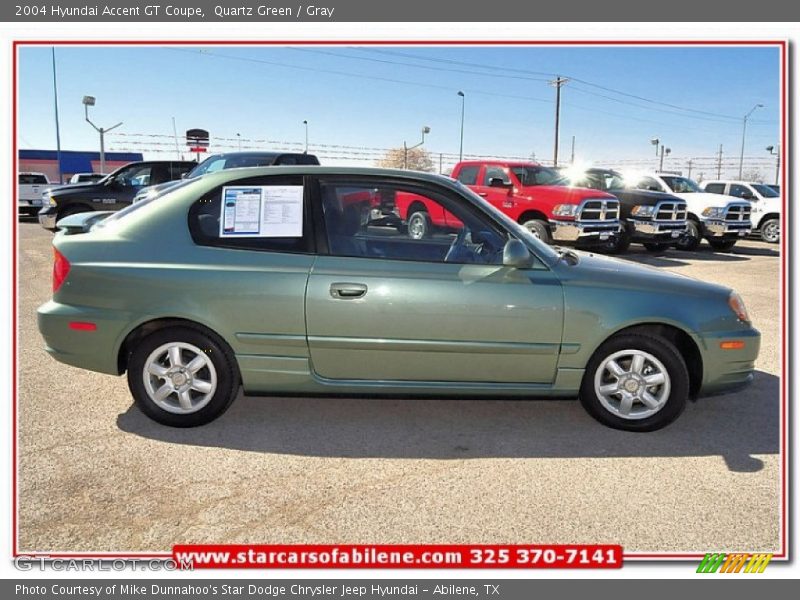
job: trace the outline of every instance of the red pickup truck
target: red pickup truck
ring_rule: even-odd
[[[508,216],[524,226],[543,241],[572,242],[584,245],[599,244],[620,232],[619,202],[613,195],[589,188],[566,187],[562,175],[556,170],[531,162],[465,161],[456,165],[451,176],[464,184]],[[397,196],[397,211],[401,219],[407,223],[409,235],[413,237],[428,237],[434,229],[456,230],[461,224],[439,206],[437,211],[420,197],[409,195],[403,197]]]

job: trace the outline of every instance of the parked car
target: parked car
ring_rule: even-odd
[[[565,180],[559,171],[532,162],[464,161],[456,165],[451,176],[466,185],[496,208],[529,230],[537,237],[545,242],[570,242],[585,246],[602,244],[620,232],[619,201],[612,195],[602,191],[573,187],[564,187]],[[438,224],[431,218],[433,225]]]
[[[604,249],[610,253],[620,253],[626,251],[632,242],[641,243],[649,251],[660,252],[675,244],[686,234],[687,209],[686,202],[679,198],[670,194],[628,187],[621,173],[610,169],[590,168],[579,172],[568,170],[562,171],[570,185],[606,191],[614,195],[620,202],[620,217],[622,224],[620,235],[612,237],[606,244]]]
[[[184,175],[183,179],[192,179],[213,172],[226,169],[263,166],[286,165],[320,165],[319,160],[315,155],[304,153],[290,153],[270,151],[249,151],[245,152],[232,152],[212,155],[197,165],[190,171]],[[179,182],[171,181],[155,185],[149,186],[140,190],[134,198],[133,203],[138,202],[151,196],[160,195],[168,191]]]
[[[749,201],[751,205],[751,219],[754,225],[754,232],[759,234],[762,240],[769,243],[778,243],[780,239],[780,225],[782,205],[780,194],[767,185],[758,183],[739,181],[709,181],[703,183],[702,188],[705,192],[727,195]]]
[[[69,215],[96,210],[115,211],[130,205],[137,191],[146,186],[167,181],[178,180],[195,166],[195,161],[145,161],[131,163],[122,167],[96,183],[54,188],[42,199],[43,207],[39,213],[40,224],[47,229],[55,230],[57,221]]]
[[[76,173],[71,176],[68,183],[71,185],[87,183],[92,183],[97,182],[106,177],[106,174],[100,173]]]
[[[61,221],[54,241],[53,298],[38,309],[38,325],[50,356],[66,364],[113,375],[127,374],[130,391],[143,413],[163,424],[181,427],[201,425],[221,416],[242,388],[246,394],[349,394],[470,397],[579,397],[591,416],[612,427],[645,432],[666,426],[681,414],[689,398],[733,390],[751,382],[760,341],[739,295],[728,288],[602,256],[548,246],[457,181],[439,175],[382,169],[297,166],[225,170],[196,179],[160,199],[143,201],[116,213],[75,214]],[[463,224],[459,231],[414,239],[377,219],[368,201],[352,201],[354,194],[373,195],[414,194],[438,204]]]
[[[676,245],[679,249],[690,251],[695,250],[705,238],[714,250],[725,252],[730,251],[740,239],[746,238],[752,230],[750,203],[741,199],[704,192],[693,180],[676,174],[660,173],[649,173],[633,178],[632,188],[672,194],[685,201],[688,209],[686,235],[679,239]]]
[[[18,215],[34,216],[41,208],[41,196],[42,192],[50,183],[46,175],[38,172],[20,172],[18,175],[18,190],[17,194],[18,210]]]

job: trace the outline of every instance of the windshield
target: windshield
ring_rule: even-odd
[[[510,169],[518,179],[523,186],[552,185],[567,185],[567,180],[559,171],[547,167],[537,166],[511,166]]]
[[[684,177],[670,176],[660,176],[671,190],[673,193],[697,193],[701,192],[699,186],[692,180]]]
[[[760,195],[765,198],[775,198],[779,197],[779,194],[769,186],[762,184],[752,184],[752,186],[758,193]]]
[[[453,181],[462,193],[476,200],[479,205],[489,212],[499,221],[503,223],[514,235],[528,246],[534,249],[540,258],[548,258],[552,260],[558,260],[559,255],[554,249],[537,238],[529,231],[490,204],[462,183],[458,181]]]
[[[625,183],[621,175],[612,171],[586,171],[570,178],[569,181],[570,186],[589,188],[603,191],[625,189]]]

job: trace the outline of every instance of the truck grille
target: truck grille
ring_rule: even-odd
[[[730,204],[727,208],[725,219],[727,221],[749,221],[751,214],[751,206],[743,204]]]
[[[661,202],[656,205],[655,220],[662,221],[685,221],[687,214],[687,205],[683,202],[678,202],[671,201],[667,202]]]
[[[587,200],[583,202],[578,218],[580,221],[613,221],[619,219],[619,201],[612,199],[598,199],[596,200]]]

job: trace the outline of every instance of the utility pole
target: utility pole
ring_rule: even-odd
[[[743,116],[743,121],[742,143],[741,147],[739,169],[739,178],[741,181],[743,174],[743,160],[745,147],[746,133],[747,123],[748,119],[755,110],[763,107],[763,104],[756,104],[748,113]]]
[[[691,179],[692,168],[693,164],[693,160],[689,158],[688,163],[688,171],[687,178]]]
[[[178,160],[182,160],[182,153],[180,152],[178,139],[177,134],[175,118],[173,115],[172,120],[173,133],[175,144],[176,154]]]
[[[773,146],[768,146],[766,149],[770,154],[776,156],[775,184],[775,185],[779,185],[780,165],[780,146],[775,147]]]
[[[576,138],[574,134],[572,137],[571,152],[571,157],[570,164],[574,166],[575,158],[575,146]]]
[[[439,174],[442,174],[443,170],[443,153],[440,153],[439,158]]]
[[[465,105],[465,95],[463,91],[458,91],[457,94],[461,99],[461,110],[460,133],[459,162],[463,161],[463,151],[464,129]]]
[[[721,143],[719,146],[717,165],[717,180],[721,179],[722,162],[723,150],[723,146]]]
[[[53,46],[52,51],[52,62],[53,80],[54,104],[57,150],[57,159],[58,167],[59,183],[63,185],[63,176],[61,164],[61,152],[60,135],[59,114],[58,103],[57,80],[56,72],[55,49]]]
[[[561,87],[570,80],[567,78],[562,78],[561,76],[557,76],[557,78],[549,83],[556,88],[555,124],[554,144],[553,165],[554,167],[558,167],[559,136],[560,120],[561,92]]]

